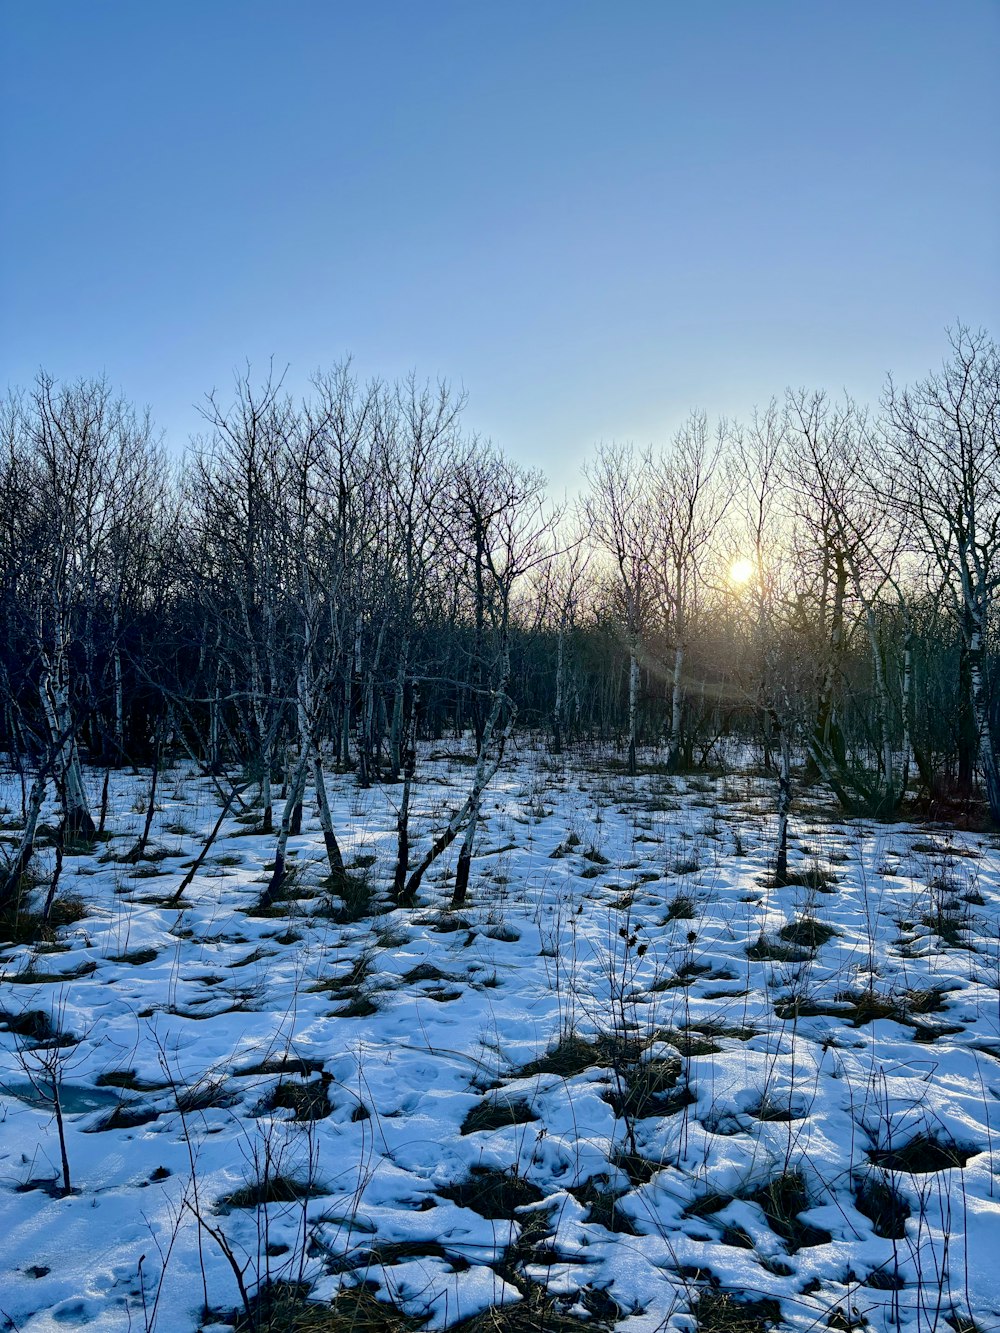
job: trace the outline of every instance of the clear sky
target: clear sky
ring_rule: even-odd
[[[304,388],[310,371],[352,352],[361,373],[442,375],[469,390],[467,423],[564,485],[597,439],[664,439],[692,407],[738,415],[792,383],[876,397],[887,369],[911,379],[942,360],[945,325],[958,319],[1000,331],[1000,0],[327,0],[0,0],[0,385],[26,383],[41,364],[59,378],[103,373],[152,411],[178,449],[201,422],[195,406],[207,389],[228,390],[236,363],[290,365],[289,384]]]

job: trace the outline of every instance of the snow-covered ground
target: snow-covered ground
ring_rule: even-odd
[[[6,946],[0,955],[0,1328],[42,1333],[69,1328],[195,1330],[242,1306],[233,1264],[251,1295],[261,1280],[307,1280],[318,1300],[365,1280],[382,1299],[440,1329],[494,1306],[523,1302],[621,1332],[726,1327],[727,1296],[791,1328],[962,1329],[1000,1325],[1000,1201],[994,1184],[994,1121],[1000,1129],[1000,846],[994,837],[841,820],[817,791],[802,796],[794,813],[796,886],[769,887],[774,786],[763,776],[625,778],[599,757],[555,759],[524,747],[490,791],[466,909],[449,912],[453,857],[436,864],[416,909],[387,911],[398,788],[358,791],[351,776],[330,779],[346,859],[383,905],[353,921],[325,891],[323,839],[315,819],[294,840],[296,876],[288,898],[270,916],[253,915],[274,845],[237,806],[180,904],[168,902],[220,812],[217,785],[178,766],[162,776],[149,860],[124,861],[141,825],[149,775],[112,774],[110,840],[65,861],[60,893],[82,897],[86,912],[51,944]],[[461,801],[471,770],[457,758],[422,757],[414,825],[422,840]],[[59,1080],[72,1192],[65,1194],[50,1079]],[[21,790],[9,775],[0,794],[9,846],[15,835]]]

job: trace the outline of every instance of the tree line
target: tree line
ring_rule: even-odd
[[[600,445],[585,464],[579,501],[554,505],[541,475],[465,429],[465,398],[443,382],[360,380],[347,362],[315,376],[301,401],[286,392],[279,376],[239,373],[231,395],[206,397],[203,430],[179,462],[169,459],[152,421],[100,378],[61,384],[44,372],[0,405],[0,746],[41,791],[54,782],[69,837],[92,838],[104,817],[86,766],[150,765],[179,750],[215,776],[238,769],[276,843],[275,892],[307,785],[312,787],[334,874],[344,875],[324,775],[351,769],[360,785],[399,783],[400,845],[395,894],[413,899],[423,872],[409,849],[408,808],[419,739],[469,735],[475,756],[468,799],[431,847],[460,838],[459,879],[467,878],[481,797],[517,724],[542,734],[553,752],[598,741],[615,746],[628,772],[653,759],[674,771],[712,762],[737,748],[775,775],[781,829],[786,829],[795,765],[826,781],[847,813],[891,816],[908,800],[968,810],[980,796],[1000,821],[995,593],[1000,575],[1000,355],[988,332],[952,329],[942,366],[911,386],[888,381],[877,409],[819,391],[791,390],[739,423],[693,413],[665,446]]]

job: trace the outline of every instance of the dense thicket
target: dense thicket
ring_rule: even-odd
[[[994,595],[1000,571],[1000,361],[988,334],[955,329],[944,366],[910,388],[888,383],[878,414],[819,393],[792,390],[744,423],[710,421],[696,412],[665,448],[600,447],[586,465],[580,504],[559,511],[546,499],[543,478],[464,430],[464,399],[443,384],[358,382],[347,364],[317,376],[305,401],[295,402],[275,379],[239,375],[231,400],[207,399],[204,432],[177,466],[169,463],[150,420],[99,380],[58,384],[46,375],[2,404],[0,477],[0,749],[57,785],[71,832],[92,835],[96,813],[81,766],[149,762],[167,746],[189,752],[213,773],[240,767],[259,794],[265,828],[275,827],[280,858],[308,781],[324,818],[324,768],[353,769],[360,784],[412,777],[415,738],[472,734],[478,759],[470,799],[451,837],[474,830],[480,797],[515,723],[544,732],[554,750],[596,739],[615,743],[633,771],[645,745],[673,769],[714,761],[721,743],[743,744],[775,771],[785,819],[794,756],[828,782],[847,810],[890,815],[907,796],[967,802],[981,792],[999,819]],[[398,894],[406,894],[407,846],[402,825]],[[332,868],[337,866],[336,836],[325,817]],[[271,809],[280,782],[281,817]]]

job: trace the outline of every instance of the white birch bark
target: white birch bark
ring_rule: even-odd
[[[636,748],[637,710],[639,686],[639,663],[634,643],[630,653],[629,672],[628,728],[628,770],[631,775],[635,775],[636,769]]]
[[[34,779],[26,807],[25,822],[17,852],[0,887],[0,909],[17,900],[21,878],[31,861],[34,851],[34,840],[46,787],[46,780],[43,766]]]
[[[55,749],[55,767],[62,795],[67,829],[71,834],[85,838],[93,836],[95,828],[89,809],[72,719],[67,686],[59,677],[59,667],[51,668],[46,664],[40,683],[40,698]]]
[[[983,626],[985,615],[983,604],[986,598],[981,598],[973,613],[973,625],[969,648],[973,711],[978,734],[978,761],[991,814],[995,820],[1000,820],[1000,772],[989,721],[988,698],[987,686],[983,666]]]
[[[555,692],[555,698],[553,712],[554,734],[553,750],[555,754],[561,754],[563,750],[564,673],[565,669],[565,624],[560,620],[557,638],[557,654]]]
[[[674,768],[680,766],[681,760],[683,702],[683,673],[685,654],[685,647],[683,639],[679,638],[675,649],[672,688],[671,734],[669,752],[669,765]]]
[[[903,656],[901,695],[903,762],[900,789],[901,796],[905,794],[908,784],[912,750],[912,740],[911,719],[913,688],[913,646],[912,629],[907,625]]]
[[[114,682],[114,736],[117,753],[115,763],[119,763],[124,750],[124,708],[122,671],[120,650],[115,646],[113,658]]]

